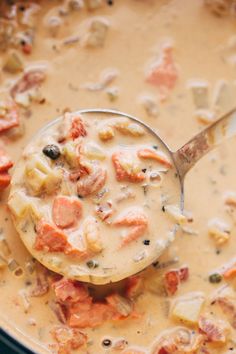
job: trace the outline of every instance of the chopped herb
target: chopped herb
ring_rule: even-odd
[[[153,149],[158,150],[158,146],[157,145],[153,145]]]
[[[109,347],[113,344],[112,343],[110,339],[105,339],[102,341],[102,345],[105,347]]]
[[[150,240],[146,239],[143,241],[144,246],[145,245],[149,245],[150,244]]]
[[[59,147],[57,145],[51,144],[50,145],[46,145],[43,149],[43,153],[48,157],[53,160],[55,160],[59,158],[61,154],[60,151]]]
[[[213,273],[215,274],[211,274],[209,277],[209,282],[214,284],[219,283],[220,283],[222,279],[222,275],[218,273]]]
[[[88,267],[88,268],[93,269],[97,268],[99,265],[99,263],[95,260],[91,260],[86,263]]]

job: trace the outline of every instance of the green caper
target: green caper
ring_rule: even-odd
[[[218,273],[214,273],[210,275],[209,278],[209,282],[212,283],[220,283],[222,279],[222,275]]]
[[[93,269],[97,268],[99,265],[99,263],[95,260],[90,260],[86,263],[88,267],[88,268]]]

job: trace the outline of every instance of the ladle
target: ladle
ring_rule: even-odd
[[[88,109],[72,113],[75,114],[80,114],[84,117],[89,116],[101,117],[103,115],[108,118],[122,118],[126,117],[144,127],[157,141],[157,145],[163,145],[172,160],[173,165],[176,169],[176,177],[174,180],[175,186],[178,191],[179,198],[178,202],[181,210],[183,210],[184,200],[184,179],[187,173],[197,162],[203,156],[218,145],[224,140],[236,134],[236,109],[232,110],[217,120],[205,129],[196,135],[179,149],[173,152],[157,133],[154,129],[144,123],[132,115],[114,110],[106,109]],[[79,263],[77,273],[73,274],[66,270],[57,270],[63,275],[79,280],[90,282],[96,284],[104,284],[121,280],[142,270],[157,260],[174,238],[173,235],[168,239],[163,237],[162,243],[154,250],[150,256],[138,263],[132,266],[126,267],[126,260],[122,259],[114,271],[108,271],[103,274],[93,273],[92,269],[85,272],[79,271]],[[47,267],[54,271],[58,271],[50,265],[50,263],[37,256],[27,242],[25,235],[21,233],[17,226],[17,229],[30,252]],[[48,129],[56,124],[60,123],[61,116],[45,126],[38,132],[37,136],[41,135]],[[13,177],[13,186],[17,178],[17,172]],[[174,228],[174,235],[177,228]],[[162,221],[158,220],[159,225]],[[20,160],[18,169],[20,169]]]

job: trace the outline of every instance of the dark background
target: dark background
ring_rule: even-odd
[[[0,354],[34,354],[34,353],[28,350],[21,345],[9,336],[1,329],[0,330]]]

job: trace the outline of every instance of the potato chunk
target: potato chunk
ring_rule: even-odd
[[[53,170],[49,165],[46,159],[36,154],[35,154],[30,157],[26,164],[25,173],[27,183],[34,195],[38,195],[44,192],[51,193],[55,191],[59,184],[61,180],[61,174],[60,170]]]
[[[176,319],[182,321],[183,321],[190,325],[197,325],[201,310],[205,300],[203,296],[194,294],[189,294],[189,296],[184,298],[179,298],[174,305],[172,312],[172,316]]]

